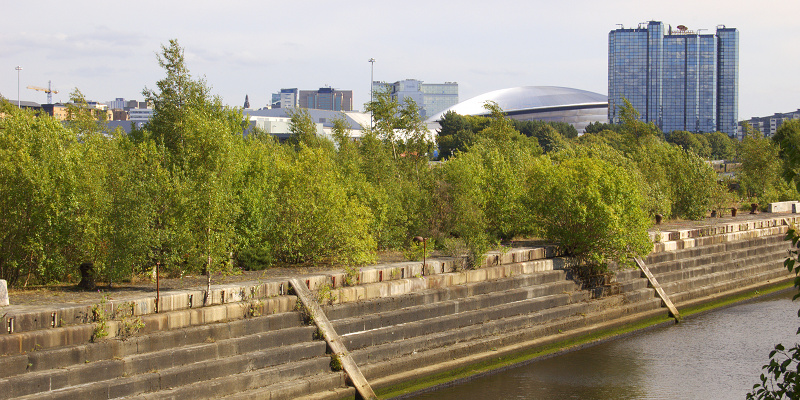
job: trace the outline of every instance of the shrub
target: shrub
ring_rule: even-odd
[[[641,208],[642,199],[635,181],[621,168],[600,159],[581,157],[566,160],[556,165],[542,164],[530,174],[526,207],[534,219],[537,232],[543,237],[557,243],[565,254],[576,257],[582,264],[602,269],[607,260],[626,261],[632,257],[647,254],[652,247],[647,234],[648,220]]]

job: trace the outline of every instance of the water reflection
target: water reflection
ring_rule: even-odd
[[[650,331],[537,362],[460,385],[415,397],[419,399],[461,400],[476,399],[743,399],[756,382],[770,351],[776,343],[793,344],[799,339],[795,334],[799,323],[797,312],[800,303],[791,303],[791,293],[785,293],[756,301],[719,310],[687,320],[683,323]]]

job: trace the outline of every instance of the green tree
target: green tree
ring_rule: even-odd
[[[645,255],[653,249],[647,233],[648,220],[641,207],[642,199],[635,180],[628,175],[625,169],[614,165],[600,159],[580,157],[566,160],[556,165],[541,164],[529,174],[528,194],[526,201],[526,209],[535,223],[535,229],[540,236],[556,242],[565,254],[576,257],[588,271],[600,272],[605,270],[608,259],[626,263],[631,257]]]
[[[4,100],[0,99],[0,159],[0,251],[0,276],[12,285],[42,284],[66,280],[76,273],[75,266],[66,258],[64,250],[70,247],[68,239],[71,227],[69,210],[73,202],[75,185],[70,154],[71,148],[76,145],[76,137],[58,121],[46,115],[36,115],[30,111],[20,109]]]
[[[800,120],[789,120],[782,123],[773,137],[773,141],[779,146],[779,155],[783,161],[781,170],[781,174],[786,182],[796,187],[800,193]]]
[[[738,143],[735,139],[721,132],[703,133],[710,146],[711,150],[710,158],[714,160],[733,160],[736,153],[736,146]]]
[[[780,199],[781,193],[787,191],[786,183],[780,180],[780,176],[782,169],[782,163],[778,153],[780,149],[776,142],[764,137],[760,132],[745,125],[745,136],[738,148],[738,159],[741,165],[737,175],[744,196],[752,199],[762,205]]]

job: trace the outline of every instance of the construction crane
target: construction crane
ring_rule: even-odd
[[[52,104],[52,95],[53,93],[57,94],[60,92],[57,90],[52,90],[51,85],[51,81],[48,81],[48,87],[44,88],[36,86],[27,86],[27,89],[30,89],[40,91],[47,93],[47,100],[48,104]]]

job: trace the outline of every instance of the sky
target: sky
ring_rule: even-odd
[[[263,108],[282,87],[312,90],[327,86],[354,92],[354,109],[361,109],[369,98],[371,66],[368,60],[374,57],[374,80],[391,82],[414,78],[429,83],[458,82],[460,102],[492,90],[521,86],[563,86],[607,94],[608,33],[620,24],[629,29],[651,20],[713,32],[719,24],[740,30],[739,120],[800,109],[800,52],[796,51],[800,36],[800,0],[677,0],[659,1],[641,0],[415,1],[321,1],[309,0],[273,1],[140,0],[135,2],[57,1],[0,1],[0,96],[16,100],[19,79],[20,100],[46,103],[46,94],[26,86],[47,87],[52,80],[55,101],[66,102],[72,89],[77,88],[90,100],[105,102],[119,98],[142,100],[142,89],[151,88],[165,75],[155,56],[170,39],[176,39],[185,50],[188,68],[194,77],[204,79],[225,104],[241,107],[247,94],[252,108]]]

